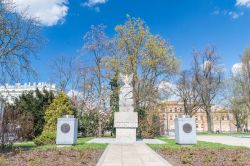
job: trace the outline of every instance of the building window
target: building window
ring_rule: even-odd
[[[170,112],[172,112],[172,108],[170,108]]]
[[[177,112],[177,108],[175,106],[175,112]]]
[[[224,116],[222,116],[222,120],[224,120]]]
[[[170,117],[170,120],[172,120],[172,114]]]
[[[199,126],[200,125],[196,124],[196,128],[199,128]]]
[[[204,128],[204,124],[201,124],[201,128]]]
[[[203,120],[203,116],[200,116],[200,119]]]

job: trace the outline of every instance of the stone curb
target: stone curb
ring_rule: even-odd
[[[98,162],[96,166],[102,166],[103,163],[106,157],[111,145],[109,144],[106,148],[102,155],[101,156],[101,157]]]
[[[145,144],[143,144],[146,148],[156,155],[166,166],[172,166],[170,163],[157,153],[151,148],[147,145]]]

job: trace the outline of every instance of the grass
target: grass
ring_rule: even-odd
[[[61,148],[68,149],[66,148],[79,150],[86,149],[104,149],[106,148],[108,144],[104,144],[90,143],[85,143],[88,141],[92,139],[92,137],[87,137],[83,138],[78,138],[77,143],[78,144],[71,146],[66,146]],[[30,141],[26,142],[22,142],[16,143],[14,144],[14,148],[22,150],[31,150],[29,149],[36,150],[43,150],[54,149],[58,149],[57,145],[52,145],[36,146],[33,141]]]
[[[184,147],[193,148],[207,148],[214,149],[218,148],[233,149],[249,149],[245,147],[234,146],[226,145],[218,143],[213,143],[201,141],[198,141],[196,145],[182,145],[176,144],[175,140],[167,137],[159,137],[158,139],[162,140],[163,141],[167,143],[165,144],[149,144],[150,147],[154,149],[161,148],[170,148],[179,149]]]
[[[204,135],[219,136],[250,136],[250,133],[218,133],[220,134],[212,133],[202,132],[198,132],[197,135]]]

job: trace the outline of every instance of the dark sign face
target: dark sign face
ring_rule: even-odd
[[[61,125],[61,131],[66,134],[67,133],[70,131],[70,125],[67,123],[65,123]]]
[[[192,131],[192,126],[190,124],[186,123],[183,125],[183,131],[186,133],[191,133]]]

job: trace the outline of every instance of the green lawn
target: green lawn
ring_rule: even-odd
[[[154,149],[161,148],[174,148],[176,149],[185,147],[192,148],[211,148],[213,149],[218,148],[235,149],[239,148],[240,149],[249,149],[245,147],[241,147],[226,145],[218,143],[213,143],[201,141],[198,141],[196,145],[180,145],[176,144],[175,140],[173,139],[171,139],[167,137],[159,137],[158,139],[159,139],[163,141],[167,143],[165,144],[150,144],[149,146]]]
[[[62,148],[68,148],[80,150],[83,149],[104,149],[106,148],[108,144],[104,144],[90,143],[85,143],[93,138],[90,137],[87,137],[83,138],[78,138],[77,143],[76,145],[72,146],[66,146]],[[42,150],[53,149],[60,148],[56,145],[51,145],[37,146],[31,141],[27,141],[29,142],[25,142],[15,143],[14,146],[15,148],[20,149],[25,149]]]

